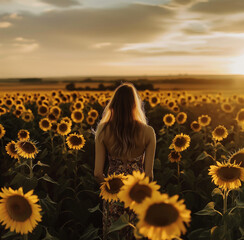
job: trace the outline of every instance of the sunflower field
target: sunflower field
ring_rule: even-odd
[[[244,179],[244,95],[223,92],[204,93],[191,91],[139,91],[143,103],[148,122],[155,130],[157,142],[154,163],[154,178],[152,182],[143,174],[135,171],[130,176],[118,175],[107,176],[100,187],[93,177],[95,154],[94,133],[103,111],[113,93],[109,91],[78,91],[68,92],[59,90],[47,92],[26,92],[0,93],[0,233],[1,239],[12,240],[22,239],[43,240],[88,240],[103,239],[103,206],[109,202],[134,211],[135,218],[132,222],[126,212],[112,224],[106,235],[107,240],[127,239],[120,234],[124,228],[132,228],[135,239],[165,240],[170,239],[210,240],[244,240],[244,188],[242,183]],[[109,167],[106,161],[105,168]]]

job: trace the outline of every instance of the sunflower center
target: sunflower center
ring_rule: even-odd
[[[240,164],[240,167],[244,167],[244,152],[240,152],[242,153],[238,153],[231,157],[230,159],[230,163],[234,163],[235,160],[236,164]]]
[[[76,136],[71,136],[70,139],[71,144],[74,145],[78,146],[79,145],[82,143],[82,139],[80,137]]]
[[[35,148],[33,144],[29,142],[24,142],[20,143],[20,146],[23,151],[27,153],[34,153],[35,152]]]
[[[154,97],[151,99],[152,103],[155,103],[153,104],[157,103],[157,99],[158,98]]]
[[[179,215],[179,213],[175,207],[170,204],[165,203],[161,202],[163,203],[156,203],[151,205],[147,210],[144,221],[145,220],[148,224],[155,226],[161,227],[169,225],[173,223],[178,219]]]
[[[61,123],[59,127],[59,128],[61,132],[65,132],[68,128],[66,123]]]
[[[40,113],[46,113],[47,111],[47,107],[43,106],[41,106],[40,109]]]
[[[17,151],[15,149],[15,144],[11,143],[9,147],[9,148],[11,152],[12,153],[17,154]]]
[[[172,151],[171,154],[171,158],[176,159],[180,158],[180,153],[176,152],[177,151]]]
[[[42,126],[46,128],[48,128],[50,126],[49,121],[45,120],[42,121]]]
[[[22,138],[26,138],[27,136],[27,132],[23,131],[20,132],[20,137]]]
[[[221,167],[217,172],[217,174],[221,180],[228,182],[234,181],[235,180],[239,178],[240,177],[240,173],[241,173],[239,168],[233,167]]]
[[[181,147],[185,146],[186,142],[187,142],[185,138],[183,137],[178,137],[175,142],[175,146],[180,147]]]
[[[27,220],[30,217],[32,213],[32,209],[28,201],[23,197],[18,195],[14,195],[9,197],[6,202],[6,208],[9,215],[11,219],[15,220],[13,221],[23,222]]]
[[[124,185],[121,179],[119,178],[114,178],[110,180],[109,179],[109,183],[108,181],[110,188],[110,190],[106,185],[106,191],[112,194],[115,194],[119,192],[121,187]]]
[[[151,188],[146,185],[142,184],[136,183],[132,188],[129,193],[130,196],[135,202],[140,203],[147,197],[151,197],[152,190],[151,189]]]
[[[218,136],[223,136],[225,134],[225,130],[222,128],[218,128],[215,130],[215,134]]]
[[[202,123],[207,123],[208,122],[208,118],[206,117],[202,117],[201,120]]]
[[[91,115],[94,119],[97,115],[96,112],[92,112]]]
[[[231,108],[229,104],[225,104],[224,107],[224,109],[228,111],[232,109]]]
[[[167,116],[166,118],[166,122],[169,123],[173,122],[172,121],[172,117],[171,116]]]
[[[82,118],[82,113],[80,112],[75,112],[75,114],[74,115],[77,120],[83,119]]]
[[[178,121],[181,122],[184,120],[184,116],[185,115],[181,114],[178,116]]]
[[[197,123],[193,123],[192,126],[194,129],[197,129],[201,126]]]

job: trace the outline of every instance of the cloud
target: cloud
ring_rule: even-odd
[[[243,30],[244,23],[244,19],[239,19],[241,20],[222,20],[214,21],[212,25],[213,25],[211,30],[213,31],[227,33],[244,33],[244,28]]]
[[[210,1],[201,2],[197,3],[194,5],[189,9],[190,11],[204,13],[217,15],[220,14],[228,14],[239,13],[244,12],[244,1],[242,0],[208,0]]]
[[[41,0],[41,2],[45,3],[59,7],[67,7],[75,5],[79,5],[81,4],[77,1],[79,0]]]
[[[35,15],[24,12],[21,13],[22,19],[15,22],[11,29],[6,29],[3,35],[0,34],[0,38],[6,42],[19,36],[30,39],[32,38],[38,40],[38,41],[42,47],[46,47],[60,49],[74,49],[78,51],[83,48],[97,43],[108,42],[119,44],[138,42],[143,42],[151,40],[158,36],[162,35],[171,25],[166,21],[171,18],[175,13],[170,10],[162,7],[137,4],[133,4],[122,8],[104,9],[72,9],[61,11],[46,12],[40,15]]]
[[[0,22],[0,29],[3,28],[8,28],[13,25],[9,22]]]

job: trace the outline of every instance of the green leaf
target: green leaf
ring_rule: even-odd
[[[129,219],[129,215],[127,213],[123,213],[125,214],[121,215],[119,219],[113,223],[112,224],[109,229],[109,232],[107,233],[109,233],[123,229],[125,227],[130,225]]]
[[[200,161],[206,159],[208,157],[212,157],[205,151],[203,151],[196,159],[195,161]]]
[[[51,183],[59,185],[59,183],[55,181],[50,177],[46,174],[44,176],[38,179],[38,180],[42,179],[48,182],[52,182]]]
[[[12,237],[18,235],[14,232],[8,231],[10,232],[8,232],[0,237],[2,238],[0,239],[6,239],[10,237]]]
[[[91,213],[98,211],[100,208],[100,204],[97,204],[96,206],[92,208],[88,208],[88,211]]]
[[[78,239],[83,240],[92,240],[97,239],[98,235],[98,230],[99,230],[98,228],[94,228],[94,226],[90,224],[87,228],[83,235],[79,237],[81,238]]]
[[[211,194],[212,197],[216,195],[220,195],[223,196],[223,195],[222,191],[218,188],[217,188],[213,189],[213,190]]]
[[[215,207],[215,203],[214,202],[210,202],[204,207],[205,208],[195,213],[197,215],[205,215],[214,216],[217,212],[214,207]]]
[[[193,240],[197,240],[195,239],[202,240],[209,240],[210,236],[210,230],[208,229],[200,228],[198,229],[197,229],[193,231],[190,232],[187,237],[189,237],[186,239]]]
[[[47,156],[48,152],[47,148],[46,148],[40,153],[42,154],[39,154],[38,158],[41,159],[45,158]]]

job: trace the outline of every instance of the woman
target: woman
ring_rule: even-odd
[[[132,84],[126,83],[121,85],[117,88],[105,109],[101,120],[97,128],[95,138],[95,164],[94,175],[98,183],[104,182],[104,167],[106,156],[108,156],[109,166],[107,174],[109,175],[114,173],[117,174],[124,173],[125,175],[130,174],[135,170],[143,171],[152,181],[153,177],[153,167],[155,151],[156,141],[155,133],[153,128],[147,124],[145,114],[143,110],[142,103],[136,90]],[[103,227],[104,239],[106,239],[106,234],[112,222],[116,221],[121,214],[123,214],[124,210],[121,206],[118,206],[111,203],[109,204],[104,202],[104,210]],[[128,240],[133,238],[131,232],[128,228],[123,230],[123,234]]]

